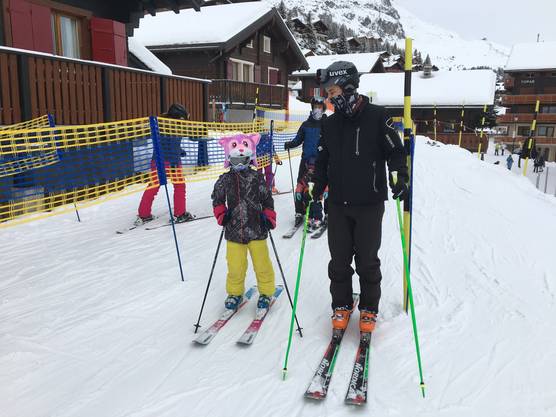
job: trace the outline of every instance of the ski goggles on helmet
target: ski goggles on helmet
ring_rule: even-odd
[[[358,71],[355,65],[347,68],[331,69],[326,68],[324,69],[318,69],[316,73],[316,80],[317,84],[327,88],[335,84],[342,86],[340,81],[351,78],[351,76],[358,76]]]

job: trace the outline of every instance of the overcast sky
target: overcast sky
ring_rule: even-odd
[[[541,33],[541,40],[550,41],[556,41],[556,0],[431,0],[394,0],[412,12],[418,17],[426,21],[456,32],[466,39],[479,39],[484,37],[509,47],[518,42],[536,42],[537,33]]]

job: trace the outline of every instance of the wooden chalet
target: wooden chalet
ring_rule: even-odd
[[[501,103],[507,109],[505,114],[498,116],[497,121],[499,127],[508,133],[496,139],[504,143],[512,150],[525,143],[530,136],[534,137],[536,147],[541,153],[546,161],[556,161],[556,42],[542,42],[518,44],[514,46],[505,69],[504,87],[505,91]],[[537,99],[540,103],[535,132],[531,132],[531,126],[534,115]]]
[[[209,89],[209,100],[218,108],[225,107],[228,121],[249,120],[255,104],[278,108],[286,108],[288,97],[287,83],[289,74],[296,70],[308,68],[307,59],[276,9],[264,3],[240,4],[210,7],[195,15],[195,23],[184,24],[194,12],[186,11],[178,15],[170,12],[160,13],[154,18],[144,18],[134,37],[144,44],[177,75],[212,79]]]
[[[169,9],[176,13],[183,9],[201,10],[198,0],[130,0],[109,2],[102,0],[0,0],[0,100],[0,125],[16,123],[48,113],[54,114],[57,124],[71,124],[92,123],[158,114],[174,101],[181,101],[190,107],[193,118],[204,119],[207,106],[208,82],[129,68],[130,63],[145,69],[152,69],[135,56],[129,58],[127,38],[146,13],[153,15]],[[231,1],[202,1],[202,8]]]

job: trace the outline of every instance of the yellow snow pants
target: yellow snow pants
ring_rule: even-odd
[[[245,288],[245,280],[247,269],[247,252],[249,251],[256,276],[259,294],[263,295],[272,296],[275,290],[275,276],[272,264],[270,258],[266,240],[254,240],[247,244],[243,244],[227,241],[227,252],[226,256],[228,269],[226,288],[228,295],[243,295]]]

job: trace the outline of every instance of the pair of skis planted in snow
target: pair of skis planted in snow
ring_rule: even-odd
[[[309,235],[310,234],[312,239],[317,239],[319,238],[326,232],[327,228],[327,223],[323,223],[321,226],[316,229],[310,229],[309,227],[307,231]],[[293,236],[298,230],[303,228],[303,223],[300,223],[302,224],[296,226],[294,225],[289,231],[285,233],[282,237],[286,239],[292,238]]]
[[[253,296],[256,292],[256,286],[252,286],[245,294],[243,300],[236,310],[227,310],[206,330],[193,340],[195,342],[202,345],[206,345],[210,343],[218,333],[228,322]],[[261,309],[257,308],[255,317],[243,334],[237,341],[238,344],[247,345],[252,344],[258,333],[266,316],[272,306],[283,291],[283,286],[276,286],[275,292],[270,301],[269,308],[265,309]]]
[[[171,222],[160,224],[152,223],[157,218],[156,216],[154,220],[140,225],[133,225],[125,229],[117,230],[116,233],[119,234],[124,234],[130,231],[135,229],[154,230],[164,227],[172,226]],[[213,215],[203,215],[205,216],[194,217],[193,219],[183,222],[176,222],[173,224],[177,225],[185,223],[189,223],[194,221],[201,220],[213,217]]]
[[[345,404],[360,405],[365,404],[367,399],[368,373],[370,350],[371,333],[362,333],[353,368],[348,388],[345,399]],[[304,395],[307,399],[322,400],[327,396],[329,386],[345,330],[335,330],[323,357]],[[357,304],[359,296],[354,294],[354,309]]]

